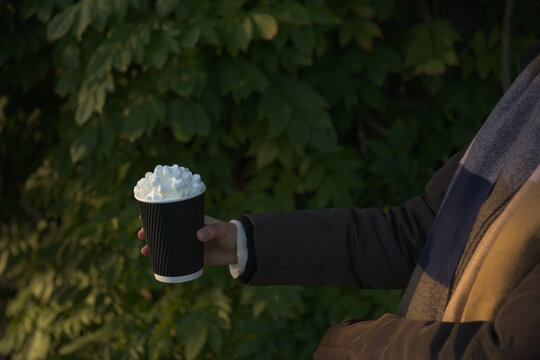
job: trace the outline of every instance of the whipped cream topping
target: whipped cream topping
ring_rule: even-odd
[[[202,193],[206,190],[206,185],[202,182],[199,174],[194,174],[187,168],[176,165],[168,166],[157,165],[153,172],[147,172],[144,177],[139,180],[134,188],[135,199],[146,202],[167,202],[192,198]]]

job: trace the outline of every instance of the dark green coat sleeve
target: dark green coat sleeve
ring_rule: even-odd
[[[462,155],[461,151],[450,159],[434,176],[426,188],[426,196],[418,196],[408,200],[403,207],[392,207],[386,211],[375,208],[339,208],[319,210],[305,210],[256,214],[250,214],[241,219],[248,234],[249,258],[245,273],[241,280],[251,285],[293,284],[298,285],[355,285],[365,288],[404,288],[407,284],[446,190]]]
[[[313,359],[403,359],[532,359],[540,359],[540,344],[538,332],[540,328],[540,265],[537,265],[512,292],[497,314],[493,322],[475,322],[455,323],[436,321],[425,321],[413,320],[391,314],[387,314],[376,320],[358,321],[349,321],[336,325],[326,333]]]

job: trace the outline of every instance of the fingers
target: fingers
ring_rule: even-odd
[[[206,215],[204,217],[204,222],[206,226],[199,230],[196,235],[198,239],[202,242],[207,242],[212,240],[216,238],[223,238],[228,235],[227,228],[228,223],[225,223],[219,220]],[[141,227],[137,234],[139,239],[146,240],[146,235],[144,229]],[[145,256],[149,256],[149,249],[146,244],[141,250],[141,254]],[[138,219],[141,219],[140,215]]]
[[[138,235],[139,239],[145,240],[144,239],[146,238],[146,235],[143,228],[141,227],[140,231],[139,229]]]
[[[138,232],[138,238],[143,240],[147,237],[142,226],[141,228]],[[145,245],[145,246],[141,248],[141,254],[145,256],[148,256],[149,254],[149,249],[147,245]],[[139,218],[142,222],[142,219],[140,215],[139,214]]]
[[[217,223],[212,223],[204,227],[197,232],[197,238],[202,242],[207,242],[216,238],[223,238],[228,235],[227,230],[227,224],[219,221],[215,222]]]
[[[219,220],[214,218],[207,215],[204,215],[204,224],[207,225],[218,223],[220,223],[220,221]]]
[[[141,254],[145,256],[148,256],[149,254],[149,249],[147,245],[146,245],[142,248],[141,249]]]

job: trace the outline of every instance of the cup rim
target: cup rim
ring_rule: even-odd
[[[166,203],[179,202],[192,199],[197,197],[205,193],[206,189],[203,190],[203,191],[199,193],[186,198],[178,199],[173,199],[153,200],[150,201],[145,199],[141,199],[139,198],[134,194],[135,199],[138,201],[150,204],[157,204]]]
[[[202,268],[194,273],[185,275],[177,276],[165,276],[154,273],[154,276],[157,281],[164,283],[181,283],[186,282],[197,279],[203,275],[203,268]]]

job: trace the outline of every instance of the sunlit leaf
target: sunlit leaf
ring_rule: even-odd
[[[52,41],[62,38],[71,28],[75,17],[76,9],[74,6],[69,6],[61,12],[54,16],[54,17],[47,26],[47,38]]]
[[[186,340],[185,350],[185,354],[186,360],[191,360],[195,359],[202,349],[205,344],[207,340],[208,334],[208,327],[204,326],[204,324],[201,324],[192,329]]]
[[[82,36],[91,22],[92,21],[93,13],[92,14],[93,9],[91,5],[88,1],[82,1],[79,8],[78,15],[78,22],[75,26],[75,33],[77,40],[81,41]]]
[[[97,139],[97,130],[95,126],[89,123],[84,129],[80,136],[73,144],[70,149],[71,159],[73,163],[75,163],[87,156],[91,154],[94,149],[96,145]]]
[[[273,39],[277,34],[278,30],[278,26],[277,22],[273,16],[266,14],[258,14],[256,13],[251,15],[251,17],[260,37],[264,39],[269,40]]]

